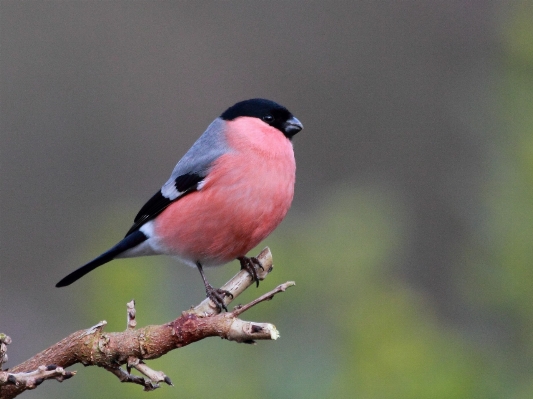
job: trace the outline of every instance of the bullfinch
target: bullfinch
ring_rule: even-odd
[[[176,257],[186,264],[198,268],[204,282],[207,295],[220,310],[225,309],[224,296],[232,294],[220,289],[214,289],[207,281],[203,268],[222,265],[236,259],[240,260],[241,268],[249,270],[252,280],[258,281],[254,265],[261,267],[257,259],[246,257],[247,252],[257,245],[275,229],[286,215],[293,199],[295,179],[295,159],[291,140],[303,127],[300,121],[284,107],[272,101],[258,98],[236,103],[215,119],[176,165],[169,179],[153,197],[140,209],[124,239],[107,251],[71,273],[57,283],[56,288],[69,285],[94,269],[116,258],[123,258],[162,254]]]

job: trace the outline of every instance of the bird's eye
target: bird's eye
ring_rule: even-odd
[[[267,123],[271,123],[274,119],[275,118],[271,115],[269,114],[264,116],[263,115],[262,120]]]

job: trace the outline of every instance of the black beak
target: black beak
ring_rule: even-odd
[[[288,120],[284,123],[283,130],[285,134],[289,139],[299,132],[303,129],[303,125],[302,124],[296,117],[293,117]]]

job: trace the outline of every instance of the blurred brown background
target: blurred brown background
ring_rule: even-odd
[[[63,290],[53,287],[61,277],[115,243],[127,231],[139,207],[165,182],[177,161],[214,118],[236,101],[261,96],[284,104],[306,127],[294,140],[298,168],[295,200],[288,219],[262,244],[271,246],[277,268],[266,283],[248,293],[243,302],[286,280],[295,279],[298,287],[245,315],[249,319],[274,322],[282,332],[280,341],[249,347],[212,339],[172,353],[151,365],[163,368],[177,386],[150,394],[157,397],[263,397],[449,398],[453,397],[526,398],[532,397],[533,234],[533,5],[529,2],[444,1],[326,2],[144,2],[0,1],[1,207],[0,331],[13,337],[7,366],[13,366],[74,331],[107,319],[110,331],[125,328],[125,302],[137,299],[139,324],[164,323],[204,297],[199,273],[164,257],[116,261]],[[140,388],[119,385],[108,372],[77,366],[80,374],[61,385],[49,381],[27,397],[145,397]],[[219,285],[237,271],[237,263],[207,273]],[[270,376],[260,378],[254,367],[272,369]]]

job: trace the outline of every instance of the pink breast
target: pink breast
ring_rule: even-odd
[[[245,254],[257,245],[277,227],[287,213],[293,199],[295,175],[295,162],[291,143],[278,131],[254,118],[240,118],[228,123],[227,140],[233,150],[217,160],[200,191],[194,192],[177,201],[166,209],[154,222],[154,232],[167,252],[194,261],[199,261],[206,266],[221,265]]]

